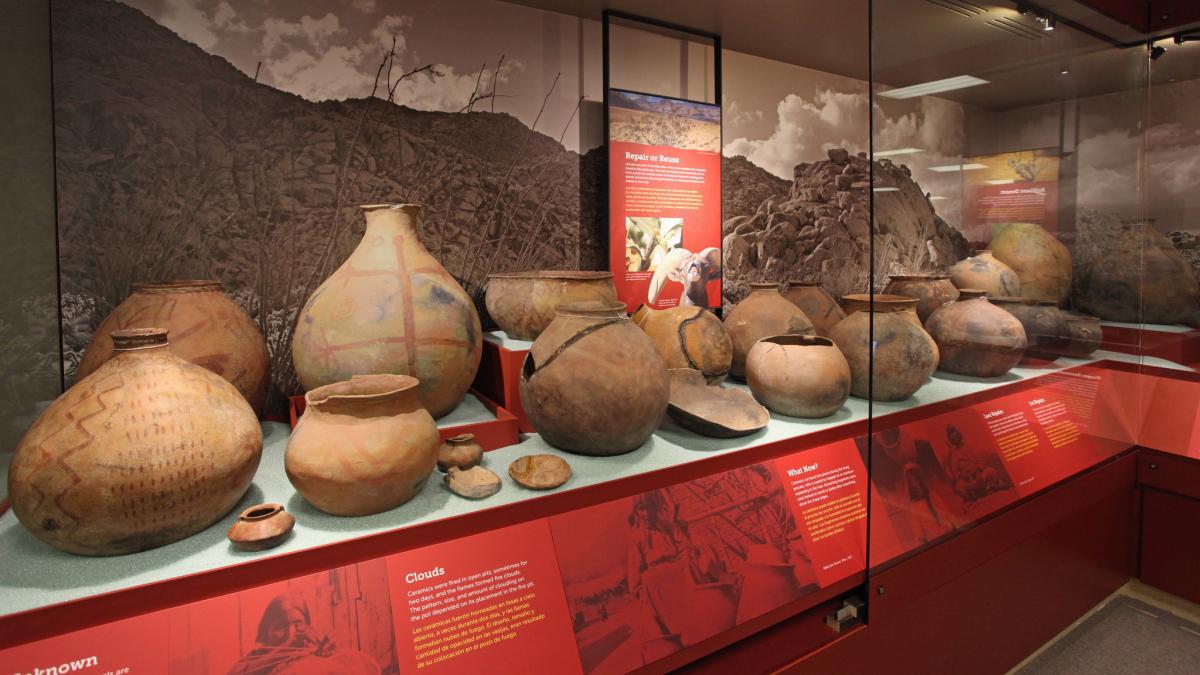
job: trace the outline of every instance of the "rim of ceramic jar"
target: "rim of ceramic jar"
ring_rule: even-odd
[[[794,334],[780,334],[782,335],[767,336],[758,341],[783,346],[804,346],[802,347],[815,346],[832,347],[836,345],[830,338],[819,336],[814,336]]]
[[[413,203],[375,203],[360,205],[360,209],[365,212],[387,209],[401,211],[420,211],[424,208],[422,205]]]
[[[850,294],[842,296],[843,303],[853,305],[863,305],[864,309],[878,311],[896,311],[915,310],[919,300],[913,297],[893,294],[880,294]]]
[[[776,282],[750,282],[748,285],[751,291],[758,291],[773,290],[778,292],[779,288],[779,284]]]
[[[556,309],[557,314],[563,316],[597,317],[604,318],[627,318],[625,304],[619,302],[596,300],[586,300],[559,304]]]
[[[251,522],[255,522],[265,520],[285,511],[283,505],[276,503],[265,503],[252,506],[241,512],[238,517],[238,521]]]
[[[1005,304],[1019,304],[1029,306],[1033,306],[1037,304],[1037,299],[1020,296],[994,296],[989,299],[994,303]]]
[[[787,283],[788,288],[795,287],[820,287],[822,281],[816,280],[789,280]]]
[[[949,280],[951,276],[944,274],[891,274],[888,279],[895,281],[928,281]]]
[[[468,443],[474,440],[475,435],[471,433],[463,433],[446,439],[447,443],[459,445]]]
[[[114,351],[131,351],[168,346],[168,329],[159,327],[150,327],[148,328],[132,328],[113,331],[110,336]]]
[[[536,270],[534,271],[506,272],[489,274],[488,279],[554,279],[577,280],[601,280],[614,278],[612,272],[608,271],[564,270]]]
[[[400,393],[414,389],[419,385],[417,378],[408,375],[384,374],[355,376],[350,379],[321,386],[309,391],[305,395],[306,404],[314,407],[333,400],[373,401],[386,399]]]
[[[145,282],[136,282],[132,284],[133,291],[141,293],[180,293],[214,291],[221,291],[223,287],[221,281],[213,280],[172,279],[163,281]]]
[[[958,301],[974,299],[981,299],[988,300],[988,291],[976,288],[958,288],[959,294]]]

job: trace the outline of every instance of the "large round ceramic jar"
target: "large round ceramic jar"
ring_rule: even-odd
[[[584,302],[559,305],[557,316],[533,344],[525,360],[519,381],[519,391],[523,408],[541,437],[556,448],[584,455],[603,456],[622,454],[637,449],[650,437],[666,413],[670,392],[666,363],[649,338],[627,318],[623,303]]]
[[[921,322],[926,321],[933,312],[956,299],[960,294],[948,275],[926,274],[915,274],[913,275],[890,275],[890,281],[884,290],[885,294],[901,295],[917,299],[916,311]]]
[[[901,296],[876,295],[870,309],[850,313],[833,331],[831,338],[844,355],[850,367],[852,378],[851,394],[860,398],[872,398],[879,401],[900,401],[908,398],[924,384],[936,368],[939,358],[937,345],[917,321],[915,314],[915,299]],[[872,383],[872,350],[874,346],[874,378]],[[874,333],[870,330],[873,315]]]
[[[1023,325],[1027,340],[1026,355],[1052,359],[1061,354],[1067,349],[1070,341],[1070,330],[1065,317],[1054,301],[1042,301],[1026,297],[997,297],[990,299],[994,304],[1016,317]]]
[[[1075,288],[1075,302],[1080,308],[1106,320],[1160,324],[1186,323],[1196,325],[1200,315],[1200,293],[1195,270],[1166,237],[1154,230],[1152,224],[1126,227],[1120,243],[1096,258],[1083,270]]]
[[[1026,338],[1023,326],[1017,318],[989,302],[984,291],[977,289],[960,289],[959,299],[935,311],[924,325],[937,344],[939,351],[939,369],[952,373],[977,377],[995,377],[1003,374],[1019,363],[1026,347]]]
[[[668,369],[688,368],[700,371],[709,384],[718,384],[726,378],[732,364],[732,342],[721,320],[708,310],[697,306],[678,306],[658,311],[643,304],[633,316],[634,323],[644,331],[666,362]]]
[[[1016,273],[1007,265],[995,258],[990,250],[978,250],[974,254],[950,267],[949,272],[952,283],[960,289],[968,288],[984,290],[989,296],[1020,296],[1020,281]]]
[[[257,415],[261,416],[265,407],[270,381],[270,359],[265,339],[252,319],[223,292],[220,282],[209,280],[178,280],[174,281],[134,283],[132,294],[116,307],[100,324],[85,351],[77,371],[77,382],[92,373],[114,355],[111,336],[114,331],[135,328],[162,328],[170,332],[170,350],[182,358],[211,370],[233,384],[247,400]]]
[[[790,334],[815,335],[814,326],[804,312],[781,295],[776,283],[750,283],[750,293],[728,312],[723,321],[732,341],[733,355],[730,373],[733,377],[744,379],[746,356],[757,340],[770,336]]]
[[[314,292],[300,312],[292,345],[296,374],[306,390],[364,375],[388,373],[410,375],[419,381],[417,393],[422,405],[437,419],[455,408],[464,397],[478,369],[482,348],[480,322],[473,303],[461,286],[418,241],[417,222],[422,207],[409,204],[363,205],[367,226],[362,241],[346,261]]]
[[[330,514],[342,516],[362,516],[390,510],[412,499],[425,484],[436,465],[440,439],[434,420],[419,402],[417,380],[406,375],[367,375],[313,389],[306,394],[306,408],[290,438],[285,454],[285,470],[294,487],[313,506]]]
[[[8,494],[16,517],[36,538],[65,551],[86,555],[110,555],[130,553],[171,543],[204,529],[230,511],[244,495],[260,461],[263,434],[253,411],[237,389],[223,378],[172,353],[163,328],[117,330],[111,334],[115,355],[64,393],[47,408],[27,432],[14,453],[8,473]]]
[[[804,418],[823,418],[832,415],[842,407],[850,393],[851,375],[849,364],[833,341],[824,337],[792,335],[765,337],[756,343],[747,357],[746,376],[750,388],[756,399],[771,411],[788,416]]]
[[[487,312],[510,339],[535,340],[555,317],[557,306],[564,303],[586,301],[617,302],[612,272],[602,271],[535,271],[489,274],[485,298]]]
[[[993,256],[1010,267],[1017,275],[1020,281],[1020,296],[1052,301],[1060,305],[1069,297],[1072,277],[1072,258],[1067,248],[1040,225],[1027,223],[1013,223],[1003,227],[992,239],[990,246]]]
[[[818,281],[790,281],[783,294],[785,298],[800,308],[812,323],[817,335],[827,337],[834,326],[844,318],[846,314],[833,297],[824,291]]]

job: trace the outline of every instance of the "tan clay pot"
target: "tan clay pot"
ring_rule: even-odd
[[[450,412],[462,401],[478,369],[482,349],[480,322],[474,306],[464,290],[420,244],[416,229],[421,206],[384,204],[363,207],[368,225],[363,239],[347,260],[315,291],[301,311],[293,340],[293,359],[297,376],[306,390],[346,380],[353,376],[387,373],[409,375],[420,381],[417,393],[423,406],[436,418]]]
[[[296,490],[315,507],[333,515],[358,516],[387,511],[408,501],[420,491],[436,466],[439,437],[433,418],[419,403],[417,380],[407,375],[373,375],[323,386],[308,392],[305,397],[307,406],[290,439],[285,452],[285,471]]]
[[[447,472],[450,467],[456,467],[462,470],[468,469],[477,465],[482,461],[483,449],[476,441],[473,434],[465,433],[448,438],[439,446],[437,457],[437,466],[440,471]]]
[[[1103,331],[1099,319],[1095,317],[1071,312],[1064,312],[1070,335],[1068,346],[1064,351],[1064,355],[1074,358],[1086,358],[1101,346],[1103,339]]]
[[[773,412],[793,417],[808,418],[823,418],[832,415],[842,407],[849,395],[851,384],[851,372],[846,359],[830,339],[821,336],[770,336],[761,340],[751,349],[746,366],[747,381],[756,399]]]
[[[939,356],[937,345],[925,330],[920,326],[911,310],[914,298],[875,295],[874,311],[854,311],[835,328],[831,338],[841,351],[849,364],[852,376],[851,394],[862,399],[869,396],[872,372],[871,349],[875,345],[874,366],[873,399],[881,401],[900,401],[908,398],[922,386],[937,367]],[[872,313],[874,317],[874,335],[871,330]]]
[[[1026,223],[1014,223],[1005,226],[993,237],[990,246],[993,256],[1010,267],[1020,279],[1020,296],[1053,301],[1060,306],[1068,297],[1071,289],[1072,271],[1072,259],[1068,249],[1052,235],[1039,225]]]
[[[548,443],[563,450],[585,455],[606,456],[629,452],[641,446],[658,426],[666,411],[669,398],[669,381],[665,362],[648,337],[626,317],[624,304],[586,302],[559,305],[557,317],[533,344],[525,360],[519,382],[521,402],[532,424]]]
[[[948,275],[922,274],[918,275],[890,275],[890,280],[883,293],[917,298],[916,313],[922,323],[939,308],[957,299],[959,292]]]
[[[984,290],[989,296],[1020,296],[1020,280],[1012,268],[995,258],[990,250],[978,250],[974,254],[950,267],[949,272],[952,283],[960,289],[968,288]]]
[[[669,369],[686,368],[701,371],[710,384],[718,384],[726,378],[732,363],[732,342],[722,322],[712,312],[698,306],[679,306],[657,311],[643,304],[633,316],[634,323],[644,331],[666,362]]]
[[[834,326],[843,319],[846,315],[835,299],[822,289],[819,282],[813,281],[790,281],[783,296],[790,302],[800,308],[811,322],[817,335],[827,337]]]
[[[961,289],[960,299],[935,311],[924,326],[937,344],[940,356],[939,369],[947,372],[978,377],[994,377],[1004,374],[1020,362],[1027,344],[1024,328],[1019,320],[1008,312],[991,304],[981,289]]]
[[[1052,359],[1061,354],[1067,349],[1070,341],[1070,330],[1065,317],[1053,301],[1040,301],[1033,298],[1021,297],[996,297],[989,300],[1015,317],[1022,323],[1027,339],[1026,355]]]
[[[74,385],[46,409],[25,435],[13,456],[8,475],[8,492],[15,515],[34,536],[60,549],[84,555],[110,555],[136,552],[177,541],[206,528],[227,513],[243,496],[257,468],[262,450],[262,431],[246,399],[224,379],[171,353],[165,329],[152,328],[113,331],[114,357]]]
[[[756,341],[768,336],[789,334],[814,335],[815,331],[812,323],[802,310],[781,295],[776,283],[751,283],[749,294],[728,312],[723,321],[732,341],[733,353],[730,375],[740,379],[744,379],[746,357]]]
[[[132,294],[112,311],[100,324],[93,336],[78,367],[75,381],[80,381],[110,359],[114,354],[111,337],[113,332],[121,329],[158,327],[169,331],[171,351],[186,360],[209,369],[233,384],[249,403],[257,416],[261,416],[265,407],[270,381],[270,359],[265,339],[252,319],[222,291],[221,282],[205,280],[178,280],[156,283],[134,283]]]
[[[270,503],[252,506],[243,511],[227,533],[227,537],[234,546],[240,550],[253,552],[273,548],[283,543],[294,527],[296,519],[285,510],[282,505]]]
[[[870,311],[872,297],[880,309],[890,312],[897,312],[916,326],[923,328],[923,324],[916,311],[918,299],[909,296],[886,294],[849,294],[842,297],[842,303],[848,316],[859,311],[865,312]]]
[[[568,271],[534,271],[505,273],[489,275],[485,298],[487,312],[509,338],[532,341],[537,338],[554,319],[557,306],[564,303],[584,301],[617,302],[612,272],[603,271]]]

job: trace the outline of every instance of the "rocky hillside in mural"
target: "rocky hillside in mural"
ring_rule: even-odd
[[[65,344],[69,372],[100,319],[128,294],[133,281],[175,278],[215,278],[264,327],[271,347],[277,390],[294,391],[289,345],[297,309],[307,296],[354,249],[362,230],[357,205],[389,201],[417,202],[427,206],[422,240],[447,269],[478,295],[488,272],[518,269],[596,267],[604,244],[594,204],[583,205],[592,216],[580,221],[581,156],[506,114],[424,112],[389,103],[382,80],[375,97],[316,103],[267,87],[125,5],[105,0],[58,0],[52,5],[59,212]]]
[[[745,168],[734,174],[736,181],[758,183],[757,194],[765,195],[755,207],[727,199],[725,212],[728,217],[723,224],[723,238],[726,304],[736,302],[744,295],[749,282],[821,279],[826,290],[835,296],[864,291],[869,286],[870,167],[864,153],[854,157],[843,149],[830,149],[827,160],[796,165],[791,185],[765,173],[770,181]],[[968,245],[962,235],[939,217],[906,166],[884,159],[875,163],[877,229],[875,243],[876,291],[886,284],[888,274],[938,271],[968,255]],[[740,188],[742,196],[752,193],[749,188]],[[784,189],[773,181],[784,183]]]

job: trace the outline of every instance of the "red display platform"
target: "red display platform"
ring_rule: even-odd
[[[484,339],[481,360],[474,387],[503,406],[517,418],[520,431],[524,433],[534,433],[537,431],[528,420],[520,401],[519,386],[519,376],[528,349],[514,350],[505,347],[489,337]]]
[[[1200,329],[1193,328],[1185,331],[1176,331],[1156,330],[1151,324],[1140,327],[1103,325],[1102,348],[1111,351],[1164,359],[1193,369],[1200,367]]]

